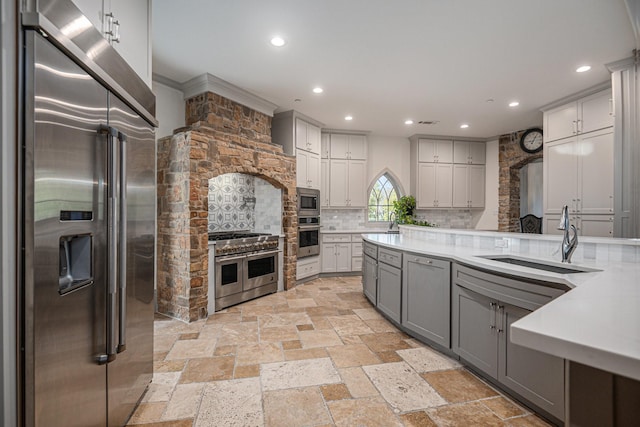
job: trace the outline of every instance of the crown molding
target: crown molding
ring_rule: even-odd
[[[271,117],[273,117],[275,109],[279,107],[275,104],[208,73],[205,73],[181,84],[185,99],[208,92],[212,92],[255,110]]]
[[[543,106],[538,109],[544,112],[549,110],[580,99],[593,94],[607,89],[611,89],[611,81],[609,80],[581,91],[562,98]]]
[[[359,130],[353,130],[337,129],[323,128],[321,133],[334,134],[340,134],[361,135],[367,135],[371,134],[371,131]]]
[[[152,73],[152,81],[182,92],[183,90],[183,85],[180,83],[176,81],[162,75],[154,73]]]

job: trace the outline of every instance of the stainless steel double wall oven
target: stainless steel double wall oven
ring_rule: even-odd
[[[316,255],[320,253],[319,241],[320,225],[320,190],[304,188],[297,188],[298,238],[298,246],[297,257],[299,258]]]

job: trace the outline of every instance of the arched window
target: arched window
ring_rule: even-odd
[[[400,196],[398,188],[393,179],[388,173],[383,173],[377,180],[372,187],[368,199],[368,221],[372,222],[375,221],[386,222],[390,221],[389,215],[393,210],[393,202],[398,200]]]

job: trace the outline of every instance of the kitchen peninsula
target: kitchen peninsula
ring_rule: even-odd
[[[563,399],[569,399],[569,416],[575,421],[592,401],[586,400],[571,386],[582,366],[605,374],[626,383],[627,394],[633,391],[636,404],[640,372],[640,341],[638,331],[640,323],[640,240],[583,237],[574,255],[574,264],[560,264],[560,236],[436,229],[401,225],[401,235],[367,234],[363,236],[365,253],[363,281],[365,293],[378,309],[407,332],[461,359],[470,367],[546,414],[566,422]],[[546,265],[582,269],[586,272],[559,273],[507,263],[494,259],[506,255],[512,258],[539,262]],[[599,390],[605,398],[596,404],[598,413],[608,413],[607,391],[598,383],[590,383],[587,390]],[[445,324],[415,324],[429,319],[444,306]],[[410,276],[415,271],[427,290],[417,290]],[[564,385],[565,377],[569,384],[569,396],[558,396],[558,387]],[[482,341],[502,334],[500,345],[487,345]],[[554,377],[557,384],[535,383],[540,377]],[[367,269],[374,262],[375,268],[373,288]],[[521,359],[523,366],[511,365],[511,359]],[[411,263],[424,266],[422,270],[411,270]],[[391,280],[390,271],[396,271],[397,281]],[[487,358],[486,354],[495,355],[495,364]],[[435,303],[424,296],[432,292]],[[433,277],[440,278],[441,284],[434,284]],[[510,350],[515,357],[507,358]],[[534,381],[531,388],[526,381]],[[412,304],[420,309],[411,310]]]

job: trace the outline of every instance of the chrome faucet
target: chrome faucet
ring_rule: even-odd
[[[577,228],[574,225],[570,225],[570,221],[568,211],[568,207],[569,206],[565,205],[562,210],[560,222],[557,228],[559,230],[564,230],[564,235],[562,243],[562,263],[571,263],[571,258],[572,254],[575,250],[578,244]],[[570,238],[570,228],[573,232],[573,237]]]
[[[399,234],[399,230],[397,229],[394,230],[394,225],[397,225],[397,221],[396,214],[395,212],[391,212],[389,216],[389,228],[387,232],[389,234]]]

